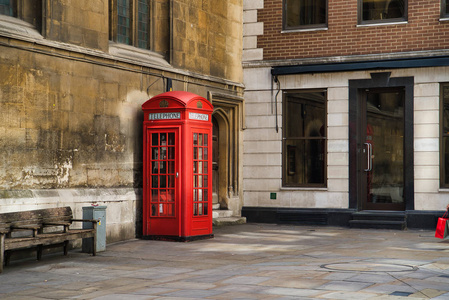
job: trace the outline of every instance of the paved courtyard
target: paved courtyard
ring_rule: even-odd
[[[331,227],[260,224],[245,224],[214,228],[215,238],[187,243],[141,240],[136,239],[108,245],[107,251],[98,253],[96,257],[73,249],[66,258],[59,253],[44,256],[42,261],[13,261],[0,276],[0,299],[222,299],[425,299],[449,299],[449,243],[435,238],[433,231],[414,231],[366,230]]]

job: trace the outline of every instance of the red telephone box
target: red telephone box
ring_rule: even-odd
[[[211,116],[214,108],[209,101],[204,98],[192,93],[180,91],[171,91],[156,96],[145,102],[142,106],[144,112],[143,135],[144,142],[143,152],[143,237],[151,239],[165,239],[183,241],[213,237],[212,230],[212,123]]]

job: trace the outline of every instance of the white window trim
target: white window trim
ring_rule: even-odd
[[[327,31],[328,29],[328,27],[324,27],[322,28],[313,28],[297,29],[287,30],[285,29],[281,31],[282,34],[287,33],[307,32],[320,31]]]
[[[357,24],[356,27],[366,27],[381,26],[398,25],[404,24],[408,24],[408,21],[399,21],[394,22],[381,22],[377,23],[361,24]]]

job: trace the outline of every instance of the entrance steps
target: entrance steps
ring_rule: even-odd
[[[213,226],[218,226],[233,225],[242,224],[246,223],[246,218],[244,217],[239,217],[233,216],[233,212],[230,210],[225,210],[217,208],[217,210],[214,206],[213,213]]]
[[[405,212],[401,211],[360,211],[352,214],[352,220],[348,221],[351,228],[367,229],[385,229],[406,230],[406,217]]]

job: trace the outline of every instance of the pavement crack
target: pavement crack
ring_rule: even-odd
[[[408,283],[401,279],[397,277],[390,273],[386,273],[398,281],[408,286],[412,289],[416,291],[417,293],[422,295],[428,299],[431,299],[432,297],[428,295],[427,295],[422,291],[418,290]]]

